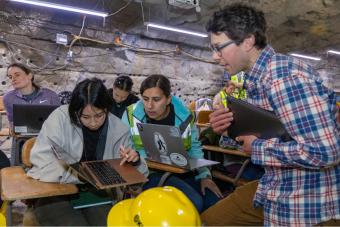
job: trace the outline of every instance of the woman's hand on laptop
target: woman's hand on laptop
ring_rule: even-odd
[[[222,193],[218,187],[212,179],[208,178],[204,178],[202,179],[201,180],[201,191],[203,195],[205,195],[205,191],[207,187],[211,191],[216,194],[217,197],[222,198],[223,198],[223,194]]]
[[[230,125],[233,119],[233,115],[231,111],[223,106],[224,105],[219,105],[218,108],[215,109],[214,112],[209,115],[209,121],[213,130],[218,134],[221,134],[225,132]]]
[[[120,156],[122,159],[120,163],[120,165],[122,165],[126,162],[137,162],[139,160],[139,156],[137,152],[131,148],[129,147],[130,148],[125,148],[122,146],[120,146]]]

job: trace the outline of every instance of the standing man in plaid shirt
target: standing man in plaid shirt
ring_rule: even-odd
[[[263,12],[244,5],[236,4],[225,7],[221,12],[216,12],[208,24],[207,29],[211,34],[211,45],[213,52],[213,58],[232,75],[244,70],[246,79],[245,87],[247,91],[247,101],[255,105],[274,112],[291,136],[293,140],[286,142],[278,138],[260,139],[252,135],[237,137],[238,141],[243,142],[242,149],[251,155],[252,162],[265,167],[265,175],[257,182],[252,182],[236,189],[232,194],[204,212],[201,219],[207,225],[248,225],[309,226],[317,224],[330,225],[340,225],[340,129],[337,119],[336,96],[335,92],[325,87],[319,75],[312,67],[301,60],[277,53],[266,41],[266,23]],[[233,118],[231,112],[224,108],[219,108],[211,115],[210,122],[215,132],[220,133],[226,131]]]

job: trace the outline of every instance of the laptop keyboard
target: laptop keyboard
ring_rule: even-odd
[[[93,171],[93,172],[97,177],[101,184],[102,183],[104,185],[108,185],[117,184],[126,183],[126,182],[116,170],[110,166],[110,164],[106,162],[89,162],[85,164]]]

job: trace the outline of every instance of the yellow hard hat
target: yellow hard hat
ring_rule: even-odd
[[[6,226],[6,216],[7,202],[5,201],[3,201],[3,203],[0,209],[0,226]]]
[[[114,205],[110,210],[107,221],[108,226],[201,226],[201,220],[198,212],[190,200],[179,190],[173,187],[167,186],[163,187],[158,187],[149,189],[143,192],[135,198],[124,200]]]

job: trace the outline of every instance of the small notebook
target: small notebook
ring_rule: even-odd
[[[79,209],[96,206],[108,204],[113,204],[114,202],[110,196],[109,197],[105,191],[98,191],[94,192],[90,191],[86,191],[84,192],[80,192],[78,196],[75,198],[70,200],[70,202],[72,205],[74,209]]]

